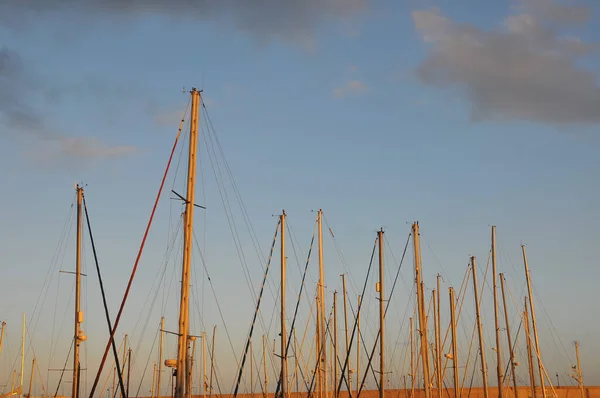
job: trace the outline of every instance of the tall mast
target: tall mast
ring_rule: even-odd
[[[347,302],[347,297],[346,282],[345,273],[340,276],[342,277],[343,299],[344,316],[345,334],[345,338],[346,348],[344,357],[347,357],[347,378],[348,386],[351,386],[351,372],[350,349],[350,344],[348,315]]]
[[[540,384],[543,398],[546,398],[545,381],[543,375],[543,364],[541,358],[541,353],[539,345],[539,340],[538,336],[536,319],[535,314],[535,309],[532,294],[530,276],[525,246],[522,244],[522,250],[528,291],[529,302],[531,309],[531,316],[535,347],[536,354],[538,363],[538,367],[540,379]]]
[[[526,341],[527,352],[528,366],[529,371],[530,383],[532,397],[535,397],[535,377],[533,357],[531,343],[531,337],[528,310],[528,301],[526,296],[524,299],[524,311],[523,316]]]
[[[189,392],[185,391],[187,374],[186,364],[189,350],[188,342],[189,328],[189,292],[191,272],[191,264],[193,245],[193,232],[194,210],[196,165],[196,156],[198,132],[198,127],[200,103],[200,92],[193,87],[191,91],[191,110],[187,186],[187,190],[185,202],[184,246],[183,251],[182,274],[182,283],[181,290],[178,329],[178,348],[176,374],[175,398],[183,398],[187,396]]]
[[[424,291],[424,285],[422,279],[419,224],[416,221],[412,226],[413,232],[414,253],[415,265],[415,279],[417,294],[419,321],[419,330],[421,337],[421,357],[423,361],[423,371],[425,395],[424,398],[431,398],[430,368],[429,364],[428,345],[428,334],[426,313]]]
[[[512,343],[512,339],[510,329],[509,317],[507,307],[505,292],[505,287],[504,285],[505,281],[504,274],[499,274],[501,285],[501,289],[505,319],[507,339],[507,342],[509,347],[510,361],[512,376],[513,385],[515,398],[518,398],[518,391],[516,378],[515,359],[514,351]]]
[[[438,292],[435,288],[432,292],[432,296],[434,315],[434,323],[435,341],[434,348],[435,346],[434,354],[435,352],[436,367],[435,365],[436,372],[437,392],[439,397],[441,397],[442,389],[441,362],[438,357],[438,353],[440,353],[441,348],[439,344],[440,336],[440,330],[438,320],[439,307],[438,296]]]
[[[319,300],[319,332],[320,334],[318,338],[320,343],[319,352],[320,350],[320,359],[318,368],[320,385],[321,388],[320,393],[321,398],[326,398],[328,393],[327,392],[328,387],[327,382],[327,350],[325,312],[325,292],[324,288],[325,284],[324,276],[323,255],[323,244],[322,221],[322,212],[321,208],[318,212],[317,224],[318,222],[318,244],[319,276],[319,290],[318,294]]]
[[[130,348],[129,347],[128,354],[128,358],[127,365],[128,363],[127,374],[127,381],[126,392],[127,398],[129,397],[130,378],[131,364],[132,349]]]
[[[334,381],[333,385],[334,389],[333,394],[334,392],[334,398],[338,398],[337,384],[338,386],[338,363],[337,359],[338,353],[338,338],[337,315],[337,291],[334,291],[333,294],[333,352],[332,354],[334,358]]]
[[[121,367],[122,366],[120,370],[122,376],[125,372],[125,367],[127,363],[127,350],[128,334],[125,334],[123,342],[123,355],[121,363]],[[124,397],[123,397],[123,393],[120,389],[119,396],[122,398],[126,398]]]
[[[159,358],[157,378],[156,396],[160,398],[161,388],[161,379],[162,367],[163,357],[164,335],[164,317],[165,316],[161,317],[160,332]]]
[[[456,329],[455,300],[455,295],[454,288],[450,286],[449,290],[450,310],[451,325],[452,341],[452,356],[453,366],[454,388],[454,394],[455,398],[460,398],[461,394],[461,390],[459,382],[458,360],[457,337]]]
[[[77,223],[76,246],[76,269],[75,274],[76,278],[75,295],[75,309],[74,332],[74,345],[73,368],[72,393],[72,398],[79,398],[79,393],[78,389],[79,383],[79,353],[80,343],[85,340],[83,333],[80,329],[80,326],[83,321],[83,313],[80,308],[81,298],[81,264],[82,242],[82,221],[83,223],[82,212],[83,188],[76,184],[77,202]]]
[[[581,398],[585,398],[585,393],[583,381],[583,376],[581,368],[580,358],[579,351],[579,345],[578,341],[575,341],[575,347],[577,364],[575,369],[574,370],[576,374],[576,378],[581,394]]]
[[[384,359],[385,347],[384,343],[385,329],[385,322],[384,315],[385,317],[384,300],[385,297],[384,292],[384,232],[382,228],[378,232],[379,254],[379,284],[378,288],[379,294],[379,310],[380,332],[380,379],[379,398],[384,398],[385,394],[385,363]]]
[[[186,395],[191,398],[192,394],[193,368],[195,360],[196,344],[196,340],[197,340],[196,336],[187,336],[192,343],[192,347],[188,355],[187,375],[186,384]]]
[[[285,240],[285,231],[286,223],[285,225],[286,215],[284,210],[280,216],[281,240],[281,285],[280,289],[281,293],[280,301],[281,311],[281,379],[281,398],[287,398],[288,386],[287,363],[286,346],[287,346],[286,323],[285,303],[286,301],[286,263]]]
[[[488,385],[484,346],[482,326],[480,314],[480,309],[478,289],[477,275],[476,268],[476,259],[473,255],[471,258],[472,273],[473,275],[474,291],[475,301],[476,319],[479,341],[479,345],[481,365],[483,384],[484,394],[484,398],[488,398]]]
[[[498,300],[497,293],[497,285],[496,246],[496,226],[492,226],[491,250],[493,282],[493,300],[494,310],[495,332],[496,346],[497,366],[498,398],[504,398],[503,389],[503,366],[501,354],[500,336]]]

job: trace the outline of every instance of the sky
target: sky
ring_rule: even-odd
[[[484,272],[490,246],[490,225],[498,226],[499,265],[514,293],[510,311],[516,326],[525,291],[521,244],[527,247],[539,322],[543,357],[553,381],[573,385],[567,374],[574,359],[573,341],[580,341],[585,384],[600,384],[600,324],[596,300],[600,190],[594,182],[600,173],[600,137],[599,33],[600,7],[592,1],[504,0],[494,2],[435,0],[360,0],[250,1],[70,0],[0,1],[0,163],[4,193],[0,196],[1,320],[7,322],[6,342],[0,355],[0,387],[8,383],[19,352],[22,312],[29,314],[28,364],[35,350],[45,377],[47,368],[62,368],[69,348],[73,277],[58,270],[74,270],[74,181],[83,184],[112,318],[116,315],[191,88],[200,88],[212,129],[202,125],[197,195],[196,226],[200,249],[196,251],[193,285],[196,294],[192,330],[210,335],[217,324],[223,391],[228,392],[248,328],[279,213],[285,208],[295,244],[288,245],[290,313],[293,308],[318,209],[322,208],[334,237],[326,236],[324,256],[329,308],[334,290],[341,291],[340,273],[349,272],[349,297],[354,303],[361,291],[377,230],[384,227],[389,279],[394,277],[412,221],[421,224],[424,278],[430,295],[439,272],[444,278],[441,297],[447,302],[447,287],[459,288],[471,254],[477,256],[480,272]],[[185,192],[185,140],[176,155],[117,335],[118,341],[128,332],[135,352],[134,379],[147,394],[160,316],[165,315],[168,328],[175,330],[181,239],[176,234],[181,205],[169,191]],[[88,391],[108,336],[87,230],[84,238],[86,362],[84,390]],[[409,249],[399,289],[391,302],[390,339],[407,343],[405,310],[414,304]],[[254,346],[260,347],[262,333],[274,339],[278,331],[273,320],[279,273],[276,251]],[[493,309],[488,285],[483,301],[489,369],[494,369]],[[304,329],[318,276],[314,251],[299,321]],[[365,340],[372,341],[377,317],[373,278],[368,287]],[[466,348],[474,321],[471,297],[467,297],[463,329]],[[398,353],[389,360],[394,376],[407,373]],[[43,381],[55,389],[59,378],[55,372]],[[225,156],[213,150],[215,133]],[[447,304],[442,306],[443,322],[448,320]],[[170,354],[177,344],[167,338]],[[223,158],[236,182],[228,178]],[[526,360],[521,359],[520,372],[526,372]]]

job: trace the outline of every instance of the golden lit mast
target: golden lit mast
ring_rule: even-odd
[[[191,265],[193,242],[194,203],[195,191],[196,165],[196,158],[200,101],[200,92],[193,87],[191,91],[191,108],[190,131],[189,152],[187,182],[187,191],[185,199],[184,226],[184,241],[182,271],[182,281],[180,301],[178,337],[178,349],[176,369],[176,382],[174,394],[175,398],[183,398],[188,396],[192,391],[186,391],[187,368],[189,325],[189,292],[191,272]]]

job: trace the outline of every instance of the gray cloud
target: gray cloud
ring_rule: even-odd
[[[0,22],[14,27],[26,21],[53,14],[67,21],[64,15],[72,13],[85,19],[95,16],[115,16],[138,17],[146,15],[159,15],[172,18],[184,18],[196,20],[214,20],[231,22],[237,29],[251,34],[261,40],[276,38],[308,44],[312,42],[313,31],[320,23],[331,19],[348,17],[364,9],[368,0],[32,0],[22,1],[0,0]]]
[[[75,137],[56,132],[45,121],[36,104],[44,104],[46,99],[53,95],[53,90],[40,79],[30,70],[18,53],[7,48],[0,48],[0,134],[13,138],[23,139],[34,148],[25,152],[46,163],[68,159],[88,161],[124,156],[135,152],[137,148],[130,146],[116,146],[107,144],[96,138],[83,136]]]
[[[581,59],[598,49],[597,43],[586,43],[574,36],[569,36],[562,33],[565,27],[584,23],[589,19],[590,11],[584,7],[560,4],[549,0],[527,0],[521,2],[515,13],[505,19],[502,29],[487,31],[468,24],[460,24],[449,19],[437,8],[414,11],[412,17],[417,31],[430,46],[430,52],[416,70],[421,83],[442,88],[455,89],[472,104],[471,118],[476,121],[485,119],[504,120],[524,120],[556,125],[575,124],[600,124],[600,90],[597,73],[582,67],[578,64]]]

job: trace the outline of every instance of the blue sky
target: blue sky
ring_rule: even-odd
[[[519,244],[527,243],[534,286],[552,324],[539,307],[543,352],[550,374],[561,372],[561,384],[569,382],[564,374],[573,358],[572,340],[580,340],[586,384],[600,383],[595,292],[600,191],[594,183],[600,171],[598,119],[597,5],[582,3],[567,9],[545,0],[482,2],[418,1],[329,1],[251,10],[233,1],[208,7],[206,15],[179,2],[170,9],[135,0],[127,10],[112,3],[30,2],[30,7],[0,4],[0,55],[8,55],[0,66],[0,162],[5,190],[0,199],[2,208],[0,250],[3,259],[0,298],[6,305],[0,316],[8,324],[10,348],[1,353],[1,380],[7,380],[18,348],[21,312],[32,313],[73,199],[72,182],[83,180],[112,311],[116,312],[187,98],[181,88],[203,87],[206,104],[264,253],[270,246],[277,215],[285,207],[299,245],[299,264],[304,262],[317,208],[323,208],[353,278],[351,297],[355,298],[364,275],[377,228],[384,226],[392,254],[399,258],[412,220],[420,220],[425,245],[423,251],[426,283],[432,289],[437,272],[445,275],[444,300],[447,286],[459,287],[470,254],[478,256],[482,268],[488,256],[490,224],[498,225],[499,267],[520,297],[524,282]],[[250,320],[252,302],[234,246],[207,157],[199,167],[204,178],[197,195],[208,207],[206,214],[197,213],[198,230],[206,239],[207,265],[238,353]],[[119,333],[133,333],[138,316],[156,325],[162,311],[144,312],[146,297],[159,293],[152,285],[181,206],[164,195]],[[96,280],[89,277],[86,324],[89,369],[94,369],[107,338]],[[59,275],[55,273],[32,343],[37,351],[51,340],[48,329],[54,309],[68,306],[70,276],[60,275],[61,294],[56,296]],[[195,332],[223,326],[200,266],[196,286],[206,301],[202,323],[196,317]],[[242,219],[237,219],[255,290],[259,287],[263,264],[257,258]],[[328,290],[340,289],[341,261],[330,239],[326,243]],[[154,329],[143,337],[136,369],[142,374]],[[410,294],[396,291],[398,317],[389,327],[397,331]],[[68,241],[59,269],[73,269],[73,242]],[[175,290],[164,306],[168,322],[175,326]],[[15,109],[35,118],[35,125],[16,124]],[[183,192],[183,166],[167,185]],[[62,353],[50,362],[54,368],[62,364],[69,344],[62,342]],[[93,277],[91,247],[86,247],[86,271]],[[179,260],[172,257],[167,275],[173,276]],[[299,274],[290,277],[291,291],[296,293]],[[221,368],[232,367],[233,359],[223,356]],[[265,319],[271,316],[273,301],[266,301]],[[403,272],[407,284],[412,280],[408,266]],[[470,335],[473,314],[464,326]],[[69,317],[62,335],[68,341]],[[494,341],[488,326],[488,345]]]

